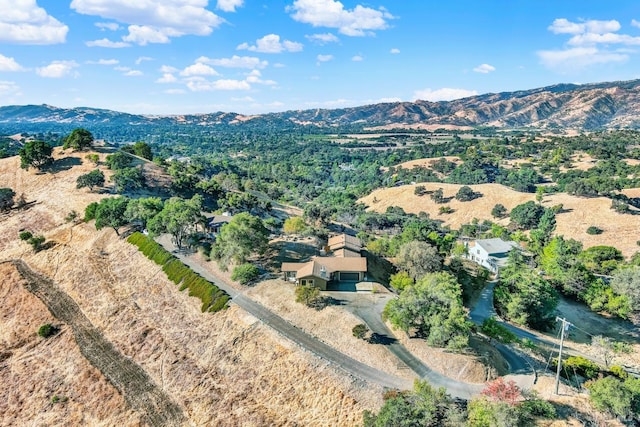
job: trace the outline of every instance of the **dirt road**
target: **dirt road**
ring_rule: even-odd
[[[26,281],[25,287],[45,304],[54,317],[70,326],[79,348],[84,357],[106,377],[122,394],[130,407],[142,415],[143,419],[151,426],[185,426],[187,421],[180,406],[161,390],[140,366],[118,351],[89,320],[74,301],[51,280],[35,272],[23,260],[13,260],[12,263]]]

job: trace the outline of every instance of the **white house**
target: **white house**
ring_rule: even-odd
[[[520,249],[520,247],[515,241],[505,241],[500,238],[493,238],[491,239],[481,239],[465,243],[467,250],[466,258],[467,258],[488,269],[493,273],[498,273],[499,269],[505,266],[507,261],[509,252],[514,249]]]

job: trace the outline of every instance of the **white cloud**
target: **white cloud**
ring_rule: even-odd
[[[208,81],[204,79],[193,79],[187,82],[187,87],[194,92],[226,90],[248,90],[251,88],[248,82],[241,80],[222,79],[214,81]]]
[[[149,43],[164,44],[169,43],[170,39],[169,36],[177,36],[181,34],[171,29],[158,29],[151,26],[130,25],[128,29],[130,33],[122,38],[125,42],[132,42],[143,46]]]
[[[0,0],[0,42],[24,44],[45,45],[61,43],[65,42],[67,33],[69,29],[68,27],[47,13],[46,10],[38,6],[35,0],[20,0],[18,1]]]
[[[319,34],[305,35],[305,38],[314,43],[315,43],[322,45],[326,45],[324,44],[339,42],[339,38],[333,34],[331,33],[321,33],[323,34]]]
[[[590,65],[623,62],[628,61],[629,55],[614,52],[602,51],[594,47],[577,47],[569,49],[550,51],[539,51],[538,55],[543,65],[553,69],[558,69],[562,71],[568,71],[583,68]]]
[[[569,45],[578,46],[592,46],[598,44],[612,44],[635,45],[640,45],[640,37],[635,37],[623,34],[611,33],[604,33],[602,34],[594,33],[575,34],[568,42]]]
[[[139,70],[129,70],[122,74],[125,76],[130,76],[128,77],[135,76],[142,76],[143,74],[143,72]]]
[[[392,15],[382,8],[378,10],[358,5],[353,9],[347,10],[341,2],[333,0],[295,0],[291,6],[286,9],[296,21],[310,24],[315,27],[320,27],[337,28],[340,33],[350,36],[361,36],[372,34],[372,30],[383,30],[389,27],[387,20],[394,19]]]
[[[152,43],[167,43],[171,37],[177,37],[185,35],[208,35],[225,20],[206,9],[207,0],[164,0],[160,2],[148,0],[72,0],[70,7],[81,14],[96,16],[128,24],[129,34],[122,39],[142,45]]]
[[[492,72],[496,70],[496,68],[491,65],[484,63],[474,68],[473,69],[474,72],[485,74]]]
[[[255,99],[249,96],[244,96],[246,97],[231,97],[230,100],[236,102],[255,102]]]
[[[109,65],[109,66],[113,65],[117,65],[119,62],[119,60],[115,59],[100,59],[97,61],[89,61],[85,62],[88,64],[97,65]]]
[[[330,61],[334,59],[334,56],[329,54],[327,55],[318,54],[316,58],[318,62],[326,62]]]
[[[162,73],[175,73],[179,71],[177,68],[170,66],[166,65],[162,65],[159,70]]]
[[[257,40],[255,45],[250,45],[247,43],[243,43],[236,48],[239,50],[246,50],[263,53],[279,53],[287,51],[288,52],[298,52],[303,50],[303,45],[300,43],[287,40],[280,41],[280,36],[275,34],[269,34]]]
[[[356,55],[352,57],[351,60],[355,62],[359,62],[364,60],[364,57],[360,55]]]
[[[13,72],[24,71],[24,69],[21,65],[17,63],[13,57],[7,57],[1,54],[0,55],[0,72]]]
[[[636,20],[637,19],[632,19],[631,21],[631,25],[635,27],[640,28],[640,21]]]
[[[97,27],[104,31],[105,30],[116,31],[120,29],[121,28],[119,24],[112,22],[109,23],[105,22],[99,22],[94,24]]]
[[[123,48],[131,46],[129,43],[121,42],[115,42],[105,38],[97,40],[84,42],[89,47],[94,47],[115,48]]]
[[[153,59],[153,58],[145,56],[141,56],[136,59],[135,64],[138,65],[145,61],[152,61]]]
[[[164,73],[163,76],[157,79],[156,82],[157,83],[165,84],[166,83],[173,83],[177,82],[177,78],[172,74],[168,73]]]
[[[572,22],[564,18],[558,18],[560,19],[555,19],[548,29],[555,34],[578,34],[586,32],[600,34],[619,31],[621,27],[620,23],[615,20],[602,21],[600,20],[589,20],[582,22]]]
[[[200,63],[204,63],[216,66],[231,68],[263,69],[268,66],[268,61],[262,60],[256,57],[234,55],[230,58],[222,58],[214,59],[203,56],[197,58],[195,62]]]
[[[553,20],[553,24],[547,28],[555,34],[567,34],[571,36],[567,43],[568,47],[552,50],[542,50],[537,52],[542,64],[551,69],[555,69],[562,72],[574,71],[594,65],[612,63],[620,63],[628,60],[630,54],[635,53],[627,48],[612,49],[611,45],[634,46],[640,46],[640,37],[636,37],[625,34],[617,33],[621,28],[620,22],[613,20],[602,21],[598,20],[589,20],[577,22],[572,22],[563,18]]]
[[[163,93],[171,95],[175,95],[184,94],[187,92],[185,90],[181,89],[173,88],[175,89],[168,89],[164,91],[163,92]]]
[[[413,98],[416,100],[425,100],[434,102],[441,101],[447,101],[473,96],[478,94],[478,92],[474,90],[469,90],[457,88],[443,88],[435,90],[428,88],[423,90],[419,90],[414,93]]]
[[[391,54],[399,54],[400,52],[401,51],[397,48],[392,48],[390,51]]]
[[[201,63],[196,63],[187,67],[179,73],[183,76],[216,76],[220,74],[211,67],[205,64]]]
[[[279,63],[274,63],[273,66],[273,68],[285,68],[286,66],[285,64]]]
[[[255,84],[261,84],[265,85],[274,86],[278,83],[272,80],[262,80],[261,77],[261,73],[260,71],[256,69],[257,70],[252,70],[247,76],[246,80],[248,83]]]
[[[78,67],[78,64],[74,61],[52,61],[48,66],[36,68],[36,72],[39,76],[43,77],[52,78],[61,78],[71,74],[74,68]]]
[[[10,81],[0,81],[0,95],[6,96],[19,94],[20,89],[18,85],[14,82]]]
[[[242,7],[244,4],[244,0],[218,0],[216,8],[226,12],[235,12],[237,8]]]

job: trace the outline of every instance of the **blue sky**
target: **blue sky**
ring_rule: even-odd
[[[640,3],[636,1],[463,0],[437,1],[411,0],[266,0],[0,0],[0,105],[45,103],[62,107],[87,106],[144,114],[173,114],[227,111],[248,114],[295,109],[344,107],[389,101],[446,100],[475,94],[527,89],[564,82],[577,83],[640,79]]]

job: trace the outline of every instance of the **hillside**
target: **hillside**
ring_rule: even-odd
[[[581,85],[563,84],[513,92],[491,93],[450,101],[432,102],[426,101],[382,103],[341,109],[321,109],[297,110],[250,116],[228,112],[167,116],[145,116],[85,107],[66,109],[45,105],[11,106],[0,107],[0,129],[17,129],[16,125],[38,125],[40,129],[57,129],[66,126],[106,127],[115,128],[119,126],[164,127],[196,126],[200,128],[251,129],[275,128],[280,129],[303,128],[311,126],[334,128],[342,126],[353,129],[377,127],[396,128],[421,126],[428,129],[479,126],[492,126],[500,128],[514,128],[529,127],[543,129],[556,129],[565,128],[589,130],[602,129],[640,128],[640,80],[619,82],[607,82]]]
[[[427,212],[432,218],[442,220],[444,224],[456,229],[476,218],[480,220],[490,220],[506,226],[509,222],[508,218],[497,220],[491,216],[491,209],[498,203],[503,204],[509,211],[518,204],[535,200],[535,195],[530,193],[521,193],[498,184],[471,185],[474,191],[482,193],[482,197],[466,202],[461,202],[453,198],[462,185],[441,183],[421,183],[428,192],[443,187],[443,196],[452,200],[442,204],[435,203],[428,195],[418,196],[414,194],[415,185],[409,185],[378,189],[358,201],[365,204],[368,208],[377,212],[384,212],[390,206],[398,206],[411,213]],[[611,200],[603,197],[593,198],[580,198],[561,193],[544,196],[543,206],[549,207],[562,204],[564,209],[556,216],[557,225],[556,234],[581,241],[586,248],[598,245],[605,245],[617,247],[627,258],[639,250],[637,243],[638,239],[637,231],[640,227],[640,216],[619,214],[610,209]],[[586,233],[587,227],[594,225],[605,231],[599,235],[590,235]],[[439,214],[440,206],[449,206],[455,211],[449,214]]]
[[[29,207],[0,217],[0,260],[20,259],[75,302],[86,319],[84,327],[95,328],[113,350],[142,370],[158,394],[176,404],[187,425],[353,425],[359,423],[363,409],[376,409],[380,404],[381,389],[356,381],[298,348],[235,306],[216,314],[202,314],[197,300],[178,290],[153,263],[109,229],[98,231],[90,224],[65,222],[64,218],[73,210],[82,212],[87,204],[105,196],[74,188],[77,176],[92,169],[92,165],[83,160],[85,154],[60,153],[56,148],[57,172],[44,174],[19,169],[17,157],[0,160],[0,182],[25,195]],[[0,316],[0,346],[3,350],[0,365],[3,386],[0,395],[0,425],[24,425],[37,420],[46,425],[137,425],[149,423],[151,414],[142,410],[136,395],[118,392],[138,384],[133,380],[111,386],[100,366],[110,360],[97,360],[98,369],[90,365],[70,326],[51,316],[40,301],[29,292],[11,264],[2,264],[0,274],[11,279],[0,282],[0,293],[4,298]],[[16,237],[23,228],[43,235],[54,246],[37,254]],[[45,341],[36,335],[37,327],[46,321],[60,326],[61,332]]]

